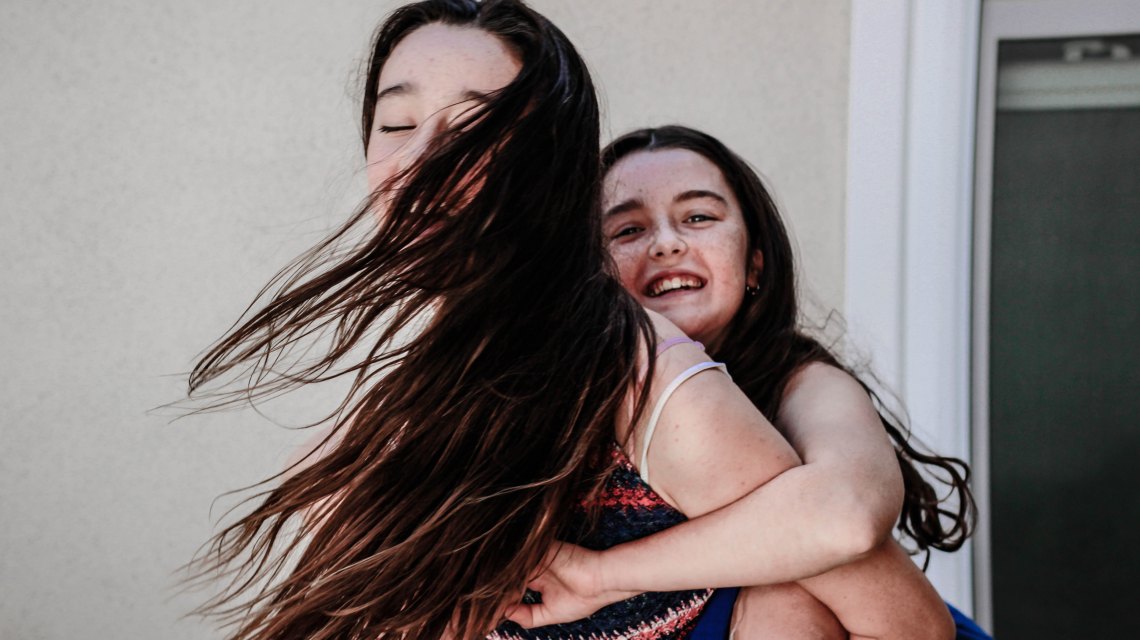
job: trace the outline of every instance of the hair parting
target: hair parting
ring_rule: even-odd
[[[960,548],[971,533],[977,510],[969,485],[969,467],[963,460],[926,453],[914,443],[904,418],[885,405],[868,380],[875,381],[870,372],[860,373],[843,363],[831,349],[801,329],[796,289],[795,266],[790,240],[774,201],[753,168],[716,138],[687,127],[674,125],[633,131],[614,140],[603,151],[603,171],[607,171],[622,158],[639,151],[662,149],[684,149],[700,154],[718,167],[740,202],[748,232],[748,255],[756,248],[763,254],[764,268],[760,271],[757,295],[746,296],[742,306],[730,322],[723,344],[713,345],[711,356],[726,363],[735,381],[770,421],[777,416],[785,389],[794,374],[809,363],[820,362],[842,369],[854,377],[872,398],[887,433],[892,439],[904,482],[904,505],[896,528],[914,541],[921,552],[932,548],[949,552]],[[940,496],[932,481],[948,485],[948,495]]]
[[[398,9],[378,30],[367,75],[361,122],[368,145],[380,69],[398,42],[416,28],[435,22],[483,29],[511,44],[523,65],[516,78],[438,139],[416,164],[372,195],[347,223],[277,276],[237,325],[202,357],[190,376],[190,393],[221,406],[267,397],[310,383],[350,375],[350,391],[330,420],[329,451],[278,477],[278,483],[250,498],[253,510],[222,530],[195,562],[198,578],[228,577],[230,586],[198,610],[235,626],[232,639],[484,637],[497,623],[510,596],[518,595],[557,537],[569,535],[565,517],[586,493],[596,490],[609,467],[615,420],[631,388],[640,388],[640,409],[648,389],[636,385],[644,344],[652,344],[653,329],[646,315],[615,279],[599,227],[598,106],[586,67],[563,33],[518,0],[427,0]]]

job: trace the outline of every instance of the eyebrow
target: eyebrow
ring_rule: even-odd
[[[413,83],[405,82],[401,82],[383,89],[378,92],[376,99],[377,104],[386,98],[415,94],[418,90],[418,86]],[[468,101],[476,101],[482,103],[486,102],[490,94],[486,92],[482,92],[468,89],[459,94],[460,98],[456,103]]]
[[[634,210],[642,208],[645,206],[643,201],[637,198],[631,198],[611,207],[604,212],[603,217],[608,217]]]
[[[678,203],[689,200],[707,198],[715,200],[723,204],[727,205],[727,199],[716,192],[700,189],[695,190],[689,190],[681,193],[674,197],[673,202]]]
[[[386,98],[409,94],[415,92],[415,86],[409,83],[399,83],[385,88],[378,92],[376,99],[377,104]]]
[[[712,199],[726,205],[728,204],[726,198],[715,192],[701,189],[695,189],[683,192],[675,196],[673,200],[674,203],[679,203],[690,200],[707,198]],[[644,208],[645,204],[640,198],[631,198],[611,207],[604,212],[603,217],[609,217],[637,209]]]

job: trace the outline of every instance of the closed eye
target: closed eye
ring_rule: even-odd
[[[404,131],[409,131],[415,129],[415,125],[390,126],[382,125],[377,129],[381,133],[392,133]]]

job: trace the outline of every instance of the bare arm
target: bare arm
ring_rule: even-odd
[[[888,540],[859,560],[797,583],[833,612],[853,640],[909,640],[922,638],[950,640],[955,636],[954,623],[948,608],[923,574],[897,542]]]
[[[902,481],[893,449],[866,392],[849,374],[828,365],[810,365],[792,377],[776,424],[802,457],[804,465],[787,471],[729,507],[644,540],[664,539],[671,533],[716,517],[715,526],[695,533],[689,550],[649,549],[658,558],[669,557],[668,573],[679,578],[684,574],[684,589],[697,586],[701,577],[739,578],[738,584],[767,584],[764,571],[782,561],[789,575],[797,570],[794,563],[829,550],[837,565],[820,574],[800,581],[800,585],[834,612],[854,638],[936,638],[953,636],[953,622],[937,593],[889,533],[902,504]],[[781,498],[776,491],[785,492],[794,504],[784,503],[791,513],[768,512],[767,521],[757,521],[740,530],[744,515],[731,511],[743,501],[771,494],[768,506],[752,505],[755,517]],[[781,536],[799,556],[782,557],[788,548],[776,549]],[[614,555],[629,551],[639,552],[633,544],[613,548]],[[620,566],[619,580],[630,580],[630,566]],[[662,566],[640,559],[644,569],[654,571]],[[603,571],[613,566],[603,551]],[[673,588],[654,582],[653,590]]]
[[[885,541],[901,507],[902,481],[893,450],[866,393],[849,375],[826,365],[811,365],[796,375],[789,386],[777,424],[805,462],[779,475],[726,507],[649,537],[604,551],[598,558],[600,583],[618,590],[692,588],[697,585],[717,587],[788,582],[803,579],[861,558]],[[664,557],[673,559],[666,565],[658,560]]]
[[[939,638],[954,628],[945,607],[923,575],[887,535],[902,503],[901,478],[892,447],[866,394],[854,379],[833,367],[813,365],[798,373],[788,387],[778,424],[806,462],[787,471],[728,506],[658,534],[599,553],[568,549],[559,566],[567,582],[549,586],[569,592],[582,588],[591,593],[604,593],[607,603],[634,591],[779,583],[823,573],[800,584],[834,612],[855,637]],[[686,449],[678,447],[676,464],[685,465]],[[678,474],[671,477],[691,482],[695,479]]]
[[[836,517],[852,518],[865,536],[861,543],[879,543],[854,561],[798,583],[834,613],[853,638],[932,638],[953,636],[953,622],[945,605],[933,587],[898,544],[886,536],[899,514],[903,497],[901,476],[893,449],[865,390],[847,373],[826,365],[814,364],[797,373],[786,392],[777,424],[804,458],[805,468],[815,466],[835,474],[832,481],[850,487],[844,493],[850,510]]]

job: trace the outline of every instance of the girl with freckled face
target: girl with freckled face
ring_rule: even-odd
[[[723,361],[749,398],[775,425],[806,462],[717,513],[599,553],[563,546],[543,580],[545,604],[528,612],[538,620],[557,619],[559,611],[593,610],[624,590],[679,588],[692,585],[767,585],[717,592],[715,609],[733,609],[733,626],[741,638],[872,637],[876,638],[989,637],[958,611],[941,603],[929,583],[889,535],[893,524],[920,549],[956,550],[969,534],[973,508],[964,462],[917,451],[896,416],[877,412],[869,389],[824,346],[799,330],[791,245],[774,203],[754,171],[719,141],[687,127],[671,126],[637,131],[618,138],[604,151],[603,232],[623,285],[646,308],[661,313]],[[958,504],[939,505],[934,488],[916,470],[921,464],[947,477]],[[819,567],[784,583],[787,565]]]
[[[630,157],[615,164],[606,175],[604,186],[603,229],[624,286],[643,306],[664,315],[690,336],[714,350],[749,288],[755,288],[763,264],[762,253],[750,250],[746,225],[737,199],[717,167],[699,155],[683,149],[666,149]]]

